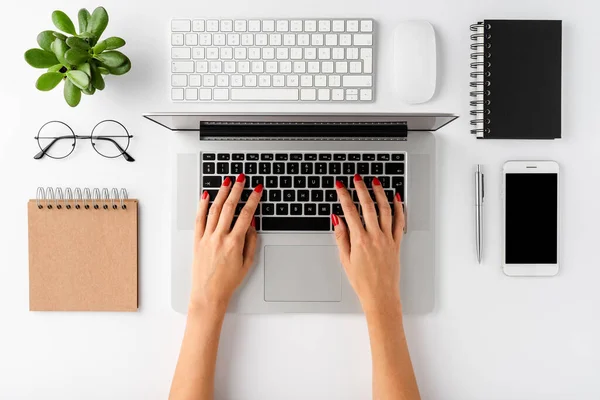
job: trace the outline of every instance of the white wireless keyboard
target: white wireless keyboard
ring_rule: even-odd
[[[374,100],[374,21],[370,19],[310,19],[298,20],[276,19],[253,20],[211,19],[173,19],[171,25],[171,100],[179,102],[220,101],[267,101],[370,102]]]

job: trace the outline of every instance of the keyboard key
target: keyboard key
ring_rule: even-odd
[[[400,193],[402,199],[404,199],[404,177],[393,177],[392,180],[392,188],[395,192],[396,193]]]
[[[252,187],[255,187],[259,185],[260,184],[264,185],[264,177],[262,176],[253,176],[251,179],[252,183]]]
[[[229,174],[229,163],[217,163],[217,174],[223,175],[228,174]]]
[[[308,177],[308,187],[311,188],[320,188],[320,178],[317,176],[310,176],[312,177]]]
[[[323,203],[318,205],[318,214],[321,215],[330,215],[331,213],[331,209],[329,204],[325,204]]]
[[[218,154],[217,157],[218,160],[230,160],[230,156],[229,154],[225,154],[221,153],[222,154]]]
[[[262,218],[262,231],[330,231],[331,229],[330,217],[293,218],[265,217],[267,218]]]
[[[367,163],[358,163],[357,173],[363,175],[369,174],[369,164]]]
[[[353,44],[356,46],[371,46],[373,43],[373,38],[372,34],[354,34],[353,37]]]
[[[344,87],[372,87],[372,76],[366,75],[344,75],[342,79],[342,83]]]
[[[388,201],[389,202],[393,202],[393,197],[394,195],[393,190],[384,190],[385,194]]]
[[[340,174],[341,172],[341,163],[330,163],[329,166],[329,174],[334,175]]]
[[[219,176],[203,176],[203,188],[218,188],[221,186],[222,182],[222,178]]]
[[[360,154],[349,154],[348,156],[348,160],[353,161],[360,161],[361,157],[360,159]]]
[[[306,177],[302,176],[295,176],[293,182],[294,180],[294,188],[305,188],[306,186]]]
[[[379,179],[383,188],[389,188],[390,186],[390,178],[386,176],[380,176]]]
[[[215,199],[218,193],[218,190],[207,190],[207,191],[209,194],[209,198],[212,202]]]
[[[367,176],[366,176],[362,178],[364,182],[368,189],[372,187],[372,183],[373,177]]]
[[[344,187],[348,188],[348,177],[344,176],[338,176],[337,178],[336,176],[336,180],[340,182],[344,185]]]
[[[375,155],[373,154],[363,154],[362,156],[362,160],[365,161],[374,161],[375,159]]]
[[[279,153],[275,155],[275,159],[279,161],[287,161],[288,159],[288,155],[286,154],[281,154]]]
[[[259,165],[259,173],[264,175],[268,175],[271,174],[271,164],[269,163],[265,163],[261,162]]]
[[[203,160],[215,160],[216,157],[215,154],[209,153],[203,153]]]
[[[246,159],[249,161],[258,161],[259,159],[259,155],[255,153],[251,153],[246,155]]]
[[[299,98],[299,90],[291,88],[290,89],[284,88],[231,88],[231,100],[238,101],[297,101]]]
[[[308,203],[304,205],[304,215],[316,215],[316,204],[310,203]]]
[[[281,190],[274,189],[269,191],[269,201],[274,202],[280,202],[282,199],[282,194]]]
[[[332,159],[332,155],[330,154],[319,154],[319,160],[322,161],[331,161]]]
[[[292,175],[298,174],[299,172],[299,164],[297,163],[288,163],[287,166],[287,174]]]
[[[305,202],[309,200],[309,191],[307,190],[298,190],[297,193],[298,197],[298,201]]]
[[[206,174],[214,174],[215,172],[215,163],[207,162],[209,163],[205,162],[203,164],[203,173]]]
[[[360,21],[360,28],[361,32],[372,32],[373,28],[373,21],[371,20],[364,20]]]
[[[284,174],[285,172],[285,163],[276,162],[274,163],[273,164],[273,173],[276,174]]]
[[[355,167],[355,163],[343,163],[343,173],[349,175],[354,175],[356,170]]]
[[[392,154],[392,160],[395,161],[404,161],[404,154]]]
[[[346,159],[346,154],[335,153],[333,156],[333,159],[337,161],[345,161]]]
[[[233,162],[235,163],[231,163],[231,173],[234,174],[239,174],[243,173],[243,163],[239,162]]]
[[[274,159],[274,155],[272,154],[265,153],[261,154],[261,160],[266,161],[272,161]]]
[[[317,159],[317,154],[304,154],[304,160],[309,161],[316,161]]]
[[[323,163],[319,162],[315,164],[315,173],[318,174],[322,175],[327,174],[327,163]]]
[[[253,175],[257,173],[257,163],[245,163],[245,171],[244,173],[248,175]]]
[[[337,202],[337,192],[334,190],[326,190],[325,193],[325,201],[330,202]]]
[[[171,23],[171,31],[174,32],[190,32],[191,30],[191,21],[189,20],[172,20]]]
[[[276,214],[279,215],[288,215],[288,204],[282,203],[280,203],[276,205]]]
[[[334,187],[334,178],[332,177],[322,177],[322,183],[321,187],[324,188],[330,188]]]
[[[395,175],[404,174],[404,163],[386,163],[385,166],[385,174],[388,175]]]
[[[389,161],[390,159],[390,155],[388,154],[377,154],[377,160],[380,161]]]
[[[298,203],[295,203],[290,205],[290,214],[293,215],[302,215],[302,205]]]
[[[266,178],[266,187],[269,188],[277,188],[278,186],[278,181],[277,177],[273,176],[269,176],[267,177]]]
[[[295,201],[296,193],[294,190],[284,190],[283,193],[283,200],[287,202],[290,202]]]
[[[324,199],[324,195],[323,190],[312,190],[311,193],[311,201],[314,202],[322,202]]]
[[[301,173],[307,175],[313,174],[313,164],[311,163],[301,163]]]
[[[295,161],[302,160],[302,154],[291,154],[290,156],[290,160]]]
[[[375,175],[379,175],[383,174],[383,163],[372,163],[371,166],[371,174]]]
[[[343,210],[341,204],[337,203],[332,205],[332,213],[340,216],[343,215]]]
[[[292,178],[289,176],[281,176],[280,179],[280,187],[283,188],[291,188],[292,186]]]
[[[274,204],[270,203],[262,203],[261,206],[262,211],[262,215],[274,215],[275,211],[275,207]]]
[[[246,202],[249,198],[253,191],[248,189],[242,190],[241,201]]]

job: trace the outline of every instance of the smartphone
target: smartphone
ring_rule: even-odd
[[[559,270],[559,164],[553,161],[509,161],[504,164],[503,173],[503,272],[509,276],[555,276]]]

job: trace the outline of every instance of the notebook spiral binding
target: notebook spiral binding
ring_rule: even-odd
[[[469,122],[472,127],[470,133],[482,138],[484,134],[490,133],[489,123],[491,123],[490,112],[491,99],[487,98],[491,93],[491,80],[490,82],[491,73],[489,69],[491,66],[491,42],[489,42],[492,36],[490,32],[491,25],[479,22],[470,26],[472,43],[470,47],[472,51],[471,56],[472,61],[470,65],[472,71],[469,76],[473,79],[470,84],[471,89],[470,96],[475,99],[470,101],[471,110],[470,115],[474,118]]]
[[[100,189],[78,188],[67,188],[63,189],[59,187],[55,188],[50,187],[44,188],[38,186],[36,196],[36,203],[39,210],[44,208],[51,209],[55,208],[59,210],[64,208],[68,210],[75,209],[88,209],[92,208],[96,210],[100,209],[109,210],[127,209],[125,202],[128,198],[128,194],[125,188],[118,189],[112,188],[110,192],[107,188]]]

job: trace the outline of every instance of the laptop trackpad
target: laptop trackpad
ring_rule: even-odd
[[[336,302],[341,301],[342,269],[336,246],[265,246],[265,301],[276,302]]]

